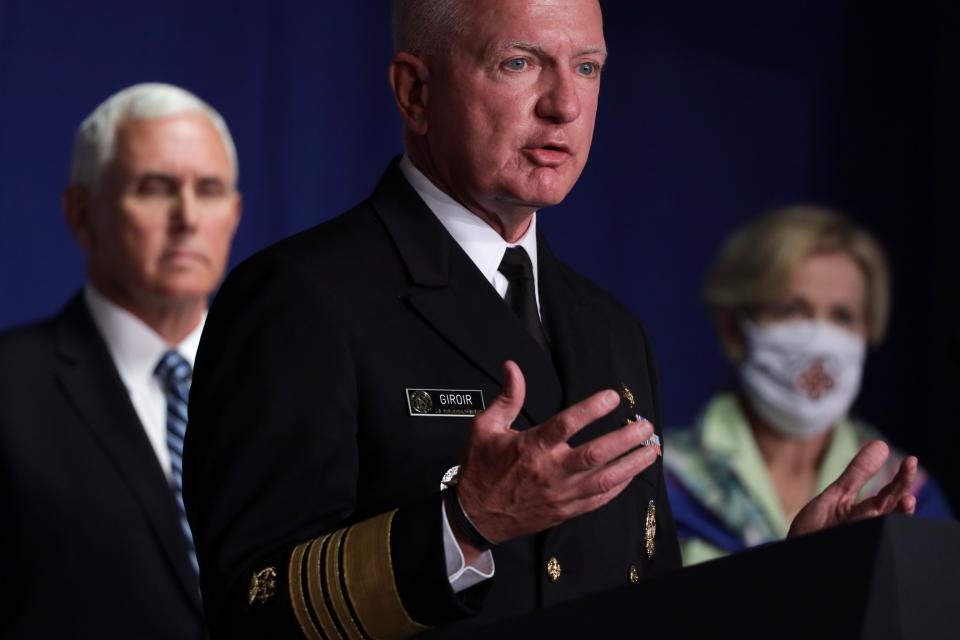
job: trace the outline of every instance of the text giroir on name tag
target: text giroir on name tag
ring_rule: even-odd
[[[406,388],[405,392],[409,415],[419,417],[471,417],[477,415],[485,409],[482,390],[436,389],[420,389]]]

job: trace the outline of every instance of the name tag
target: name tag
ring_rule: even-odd
[[[482,391],[478,390],[416,389],[405,389],[409,415],[421,417],[472,417],[483,411],[485,407]]]

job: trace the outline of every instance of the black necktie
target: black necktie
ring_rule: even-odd
[[[550,353],[544,329],[541,323],[536,300],[534,277],[531,261],[526,251],[520,246],[507,248],[498,270],[509,280],[509,286],[506,293],[505,300],[508,305],[519,318],[527,330],[545,352]]]

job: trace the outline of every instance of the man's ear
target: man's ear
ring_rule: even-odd
[[[90,204],[91,197],[89,191],[85,186],[74,184],[66,187],[63,194],[62,201],[66,221],[75,238],[84,250],[88,251],[92,248],[94,235],[91,227]]]
[[[417,135],[425,135],[428,129],[426,110],[430,75],[427,66],[419,57],[407,52],[398,52],[390,63],[388,74],[390,85],[399,109],[408,130]]]
[[[242,193],[237,190],[234,194],[234,209],[233,214],[234,218],[233,229],[231,233],[231,237],[235,234],[242,216],[243,206],[243,200]]]

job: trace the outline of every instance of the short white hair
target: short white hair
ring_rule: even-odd
[[[98,106],[78,127],[75,138],[69,177],[69,184],[84,186],[91,190],[96,190],[103,171],[114,155],[116,131],[122,123],[131,120],[160,118],[192,113],[200,113],[209,119],[219,134],[232,166],[235,180],[238,176],[238,165],[236,148],[226,123],[217,111],[195,95],[179,87],[161,83],[143,83],[128,87],[111,96]]]
[[[434,53],[448,50],[454,38],[465,30],[465,18],[462,10],[463,0],[393,0],[392,9],[392,27],[395,52],[405,51],[413,54]]]

